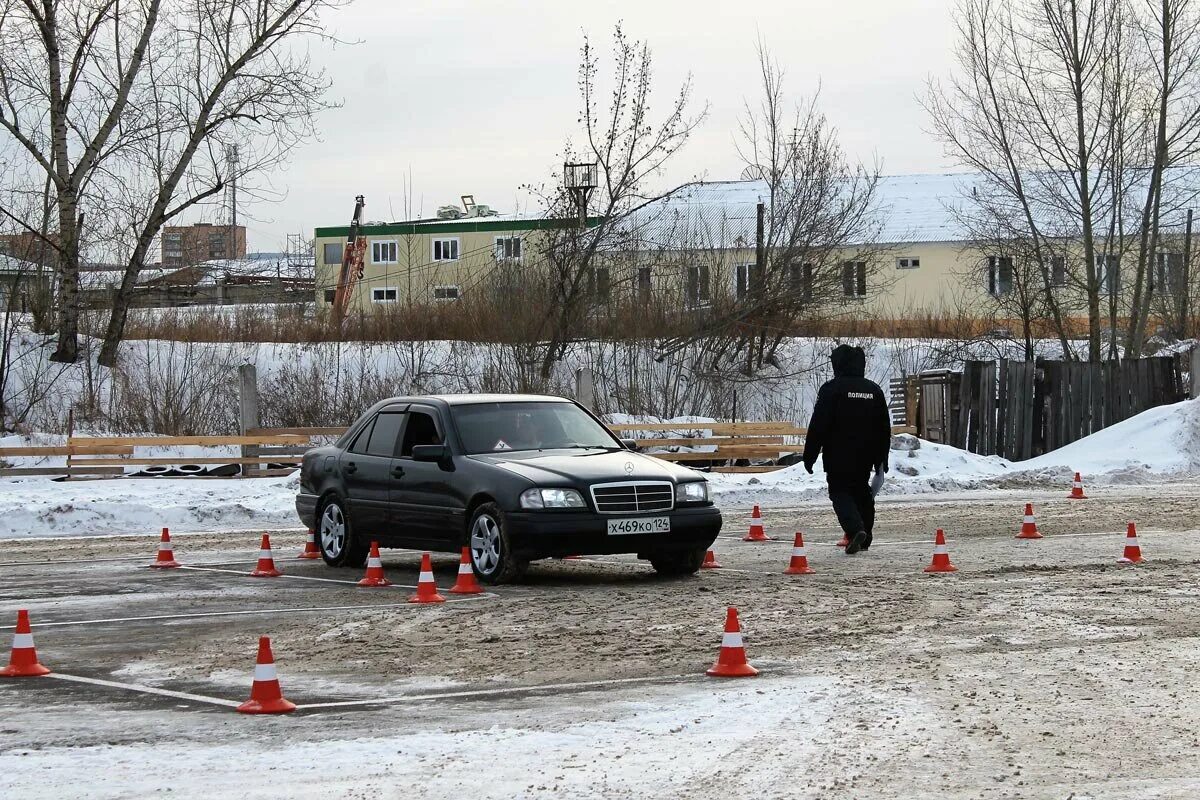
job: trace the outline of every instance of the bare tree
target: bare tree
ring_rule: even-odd
[[[817,107],[817,96],[791,104],[784,90],[784,70],[761,42],[757,49],[762,93],[757,102],[746,101],[737,148],[746,168],[744,174],[762,181],[759,212],[739,227],[723,216],[698,221],[702,236],[724,252],[752,247],[755,252],[754,264],[730,265],[726,257],[723,269],[739,269],[733,301],[719,306],[693,333],[670,342],[665,350],[671,352],[705,338],[714,367],[734,365],[747,376],[767,366],[778,366],[777,350],[801,322],[860,313],[863,301],[887,288],[883,266],[887,246],[878,244],[885,217],[876,200],[881,176],[880,165],[851,164],[840,147],[837,133]]]
[[[191,0],[166,17],[154,39],[138,106],[145,127],[155,133],[132,146],[117,182],[134,187],[124,216],[133,241],[99,356],[100,364],[114,365],[136,279],[162,227],[174,217],[220,193],[225,185],[228,148],[238,148],[238,180],[244,189],[246,176],[264,172],[282,161],[297,143],[311,134],[314,114],[330,106],[322,99],[329,81],[294,44],[306,38],[325,36],[319,15],[346,0]]]
[[[81,237],[90,186],[101,163],[119,150],[126,139],[142,134],[126,125],[131,92],[142,71],[151,38],[159,19],[161,0],[43,0],[6,0],[0,7],[0,125],[21,152],[32,176],[40,175],[51,185],[58,228],[51,234],[10,211],[11,197],[1,206],[7,215],[44,239],[56,250],[59,301],[58,342],[52,360],[73,363],[78,351],[78,277]]]
[[[104,255],[120,257],[127,265],[99,359],[114,364],[132,288],[159,231],[170,219],[218,194],[224,186],[226,145],[241,145],[241,173],[257,173],[278,163],[297,141],[312,133],[312,116],[327,105],[322,98],[329,82],[298,45],[324,34],[320,14],[348,0],[5,0],[0,3],[0,125],[9,135],[8,149],[19,179],[0,204],[6,215],[44,238],[56,251],[59,305],[57,361],[74,362],[78,352],[78,269],[89,232]],[[57,229],[48,230],[14,211],[13,198],[35,192],[41,175],[50,187]]]
[[[614,29],[610,80],[607,85],[601,76],[601,56],[585,35],[579,68],[580,114],[584,140],[580,148],[566,147],[566,161],[595,162],[597,183],[588,224],[573,222],[581,217],[573,195],[565,187],[543,194],[546,220],[568,222],[548,225],[538,250],[542,271],[541,288],[553,294],[553,310],[540,320],[531,340],[537,343],[520,359],[529,366],[530,376],[544,384],[571,344],[571,336],[592,305],[595,270],[609,266],[617,253],[629,253],[646,221],[637,214],[665,195],[647,190],[646,181],[660,174],[705,116],[706,109],[694,114],[690,111],[692,89],[690,78],[681,85],[660,117],[653,114],[652,52],[646,42],[629,39],[619,25]]]

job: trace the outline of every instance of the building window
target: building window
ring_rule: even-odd
[[[1050,280],[1052,288],[1057,288],[1064,287],[1067,281],[1066,264],[1066,260],[1064,256],[1052,256],[1051,261]]]
[[[610,274],[608,268],[600,267],[590,269],[589,278],[589,294],[593,301],[597,303],[608,303],[610,295]]]
[[[522,258],[522,239],[517,236],[512,236],[508,237],[495,237],[495,254],[497,261],[518,260]]]
[[[652,273],[650,267],[640,267],[637,272],[637,292],[639,299],[644,301],[650,299],[652,287]]]
[[[446,239],[433,239],[433,253],[432,257],[434,261],[454,261],[459,259],[459,238],[450,238]]]
[[[390,303],[398,301],[398,289],[390,287],[385,287],[381,288],[372,288],[372,302],[377,303]]]
[[[393,239],[388,241],[372,241],[372,264],[388,264],[397,263],[397,242]]]
[[[790,264],[788,268],[789,291],[794,296],[805,302],[811,301],[813,292],[813,266],[810,262],[801,264]]]
[[[336,296],[336,289],[325,289],[323,294],[325,303],[334,303]]]
[[[1156,285],[1154,289],[1164,296],[1174,295],[1181,290],[1183,271],[1183,255],[1179,253],[1161,252],[1156,254],[1156,274],[1154,278]]]
[[[897,257],[896,262],[896,269],[916,269],[920,267],[920,261],[919,257]]]
[[[1120,272],[1120,256],[1111,254],[1096,255],[1096,267],[1097,277],[1101,291],[1108,295],[1116,295],[1120,290],[1121,277]]]
[[[341,264],[343,259],[343,243],[337,242],[335,243],[325,243],[323,246],[323,263],[328,265],[333,264]]]
[[[686,269],[686,302],[691,307],[699,307],[707,305],[710,300],[710,271],[708,265],[691,266]]]
[[[996,298],[1011,294],[1013,278],[1012,258],[1006,257],[989,256],[988,261],[988,293]]]
[[[861,261],[853,262],[843,262],[842,277],[843,294],[847,297],[863,297],[867,294],[866,262]]]
[[[460,298],[460,287],[456,285],[433,286],[433,296],[435,300],[442,301],[453,301]]]
[[[750,294],[760,291],[762,283],[761,271],[754,262],[736,265],[735,290],[736,300],[745,300]]]

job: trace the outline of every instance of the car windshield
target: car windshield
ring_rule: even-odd
[[[509,402],[454,405],[451,409],[466,454],[496,453],[510,451],[562,449],[620,449],[621,445],[604,427],[575,405],[562,402]]]

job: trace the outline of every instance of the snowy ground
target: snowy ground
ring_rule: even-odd
[[[40,659],[61,674],[123,684],[106,687],[47,678],[0,682],[0,797],[225,797],[725,798],[739,796],[851,799],[990,798],[1194,798],[1200,790],[1199,648],[1197,483],[1169,486],[1096,486],[1082,503],[1047,494],[1037,503],[1044,541],[1016,541],[1022,502],[1007,491],[956,499],[932,495],[882,503],[877,542],[866,556],[848,558],[832,547],[838,531],[824,501],[767,513],[768,544],[742,543],[743,520],[734,517],[715,548],[724,567],[687,580],[664,581],[628,558],[539,563],[525,584],[435,608],[404,604],[409,588],[366,590],[353,586],[359,572],[296,561],[299,533],[273,536],[285,579],[247,578],[258,540],[250,532],[180,536],[175,552],[191,569],[165,573],[143,569],[154,548],[146,536],[9,540],[0,567],[0,627],[7,629],[17,607],[31,610]],[[303,709],[287,718],[244,718],[227,707],[247,695],[256,636],[272,635],[284,692]],[[764,673],[757,679],[725,682],[702,676],[715,657],[726,604],[740,608],[750,660]],[[934,526],[946,527],[957,575],[924,575]],[[784,577],[791,531],[806,530],[814,576]],[[1125,519],[1138,518],[1147,564],[1118,567]],[[416,576],[416,554],[387,551],[383,560],[392,580],[410,587]],[[439,585],[452,580],[453,558],[434,562]],[[195,699],[159,696],[146,690],[186,692]]]

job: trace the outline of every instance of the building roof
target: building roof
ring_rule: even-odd
[[[557,228],[576,224],[576,220],[548,219],[536,213],[515,213],[453,219],[428,219],[392,222],[368,222],[363,224],[361,230],[363,235],[372,236],[453,233],[523,231]],[[317,227],[314,233],[315,238],[348,237],[350,230],[349,226]],[[594,217],[588,219],[590,225],[599,224],[600,218]]]

